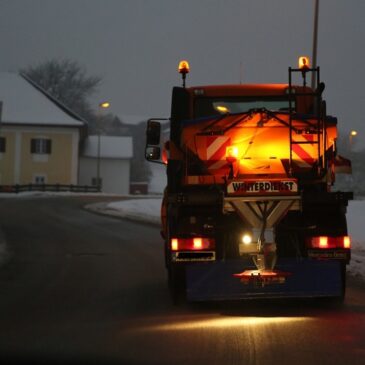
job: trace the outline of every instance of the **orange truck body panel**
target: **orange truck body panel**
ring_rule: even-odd
[[[288,173],[284,166],[291,156],[294,170],[304,172],[312,168],[314,163],[318,160],[318,155],[323,156],[324,152],[324,139],[327,151],[332,148],[337,137],[337,129],[336,125],[328,123],[324,137],[322,130],[319,137],[322,150],[318,151],[316,126],[317,120],[313,117],[306,116],[305,120],[298,118],[292,120],[292,126],[298,132],[292,133],[292,140],[299,143],[290,148],[289,123],[289,113],[275,113],[276,118],[257,112],[243,119],[241,115],[227,115],[216,123],[214,117],[203,119],[183,126],[181,136],[181,149],[171,146],[170,159],[182,159],[181,150],[184,150],[184,156],[195,155],[205,164],[206,170],[203,175],[197,175],[186,174],[184,184],[224,184],[224,177],[229,174],[230,164],[226,159],[226,148],[233,145],[238,151],[237,161],[233,163],[234,175],[238,177],[252,177],[266,175],[273,177],[287,177]],[[201,94],[207,97],[272,96],[286,96],[288,87],[287,83],[265,85],[233,85],[194,87],[187,90],[193,95],[192,102]],[[298,113],[306,114],[311,108],[313,97],[305,95],[296,98],[296,108]],[[296,92],[311,92],[310,88],[296,87]],[[219,130],[223,130],[231,124],[235,124],[232,128],[219,135]],[[211,133],[200,133],[208,128]],[[187,157],[186,165],[190,163]],[[211,123],[215,124],[210,130]],[[238,119],[243,120],[237,124]]]

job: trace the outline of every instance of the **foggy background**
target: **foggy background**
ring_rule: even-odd
[[[169,116],[171,87],[182,83],[176,69],[179,60],[183,58],[190,60],[191,72],[188,76],[188,85],[238,83],[241,79],[245,83],[287,82],[288,66],[296,67],[298,55],[312,55],[312,45],[314,0],[148,0],[1,0],[0,5],[0,71],[13,71],[54,58],[75,60],[85,67],[88,74],[102,77],[102,84],[90,103],[96,107],[101,100],[108,100],[111,104],[110,112],[119,116],[130,115],[150,117]],[[344,134],[355,128],[359,132],[356,143],[361,142],[365,133],[364,104],[364,72],[365,0],[320,0],[318,46],[318,64],[321,68],[321,75],[327,86],[324,95],[327,100],[328,113],[339,117],[339,128]]]

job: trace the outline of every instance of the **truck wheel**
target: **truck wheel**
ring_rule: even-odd
[[[185,268],[170,264],[168,268],[168,284],[171,297],[174,304],[174,305],[178,305],[184,298],[185,291],[186,285],[185,272]]]

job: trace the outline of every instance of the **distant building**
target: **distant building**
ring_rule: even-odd
[[[80,185],[98,185],[98,177],[100,180],[102,191],[106,193],[121,194],[129,194],[130,182],[130,162],[133,155],[133,148],[132,137],[99,136],[89,136],[85,141],[81,154],[80,161],[80,166],[79,181]],[[99,161],[99,178],[98,175],[98,159]]]
[[[32,183],[43,184],[78,184],[78,177],[79,145],[85,130],[86,122],[29,80],[19,74],[0,72],[0,100],[2,107],[0,130],[0,185],[28,184]]]

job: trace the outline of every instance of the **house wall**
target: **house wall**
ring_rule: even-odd
[[[33,127],[14,126],[2,128],[0,135],[6,137],[6,151],[0,160],[0,166],[2,174],[0,184],[27,184],[35,182],[35,176],[44,176],[46,184],[77,184],[78,170],[78,156],[79,134],[78,128],[42,127]],[[45,138],[52,140],[52,149],[50,154],[31,154],[31,138]]]
[[[15,156],[15,136],[16,138],[15,132],[11,132],[0,130],[0,136],[6,138],[6,151],[3,153],[0,152],[0,185],[9,185],[13,184],[14,180],[15,168],[14,164]]]
[[[106,193],[119,194],[129,194],[130,174],[130,160],[126,159],[120,159],[100,158],[100,176],[102,180],[102,191]],[[92,178],[96,178],[97,174],[97,158],[89,157],[80,157],[80,168],[79,181],[80,185],[92,185]]]

